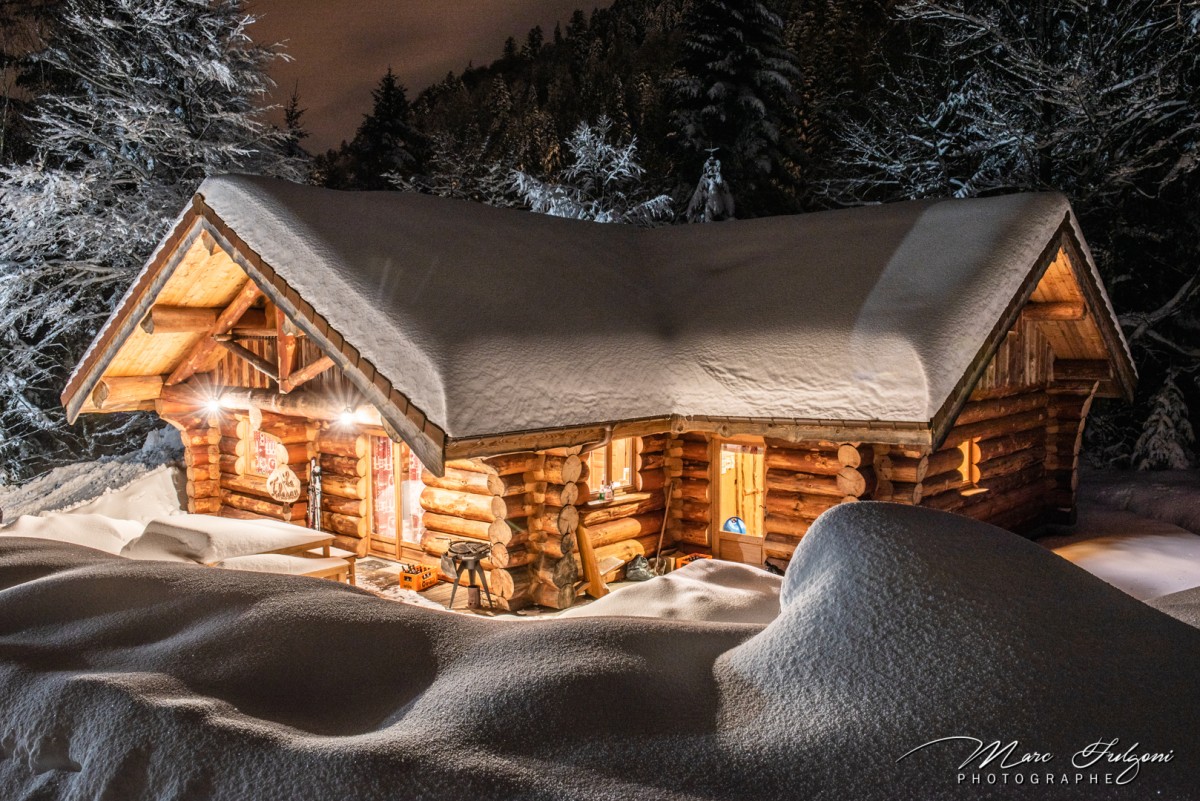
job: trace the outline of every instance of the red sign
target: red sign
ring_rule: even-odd
[[[280,444],[278,440],[267,435],[256,429],[252,434],[251,472],[260,476],[270,476],[280,464],[278,452],[280,448]]]

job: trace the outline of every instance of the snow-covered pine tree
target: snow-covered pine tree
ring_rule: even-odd
[[[681,142],[695,157],[696,166],[714,148],[720,152],[728,175],[741,194],[740,203],[743,207],[773,180],[778,182],[791,174],[792,145],[785,136],[794,126],[794,87],[800,77],[794,54],[784,44],[784,21],[760,0],[698,0],[685,15],[683,53],[672,86],[677,98],[677,110],[674,116]]]
[[[413,175],[419,172],[423,145],[422,137],[411,124],[411,109],[406,90],[389,67],[373,94],[373,111],[365,117],[348,149],[351,166],[351,174],[348,179],[348,188],[376,190],[389,188],[390,182],[387,176],[393,174]]]
[[[54,5],[46,48],[34,55],[39,68],[55,75],[54,88],[37,98],[30,122],[37,135],[38,151],[25,162],[0,167],[0,364],[0,457],[11,479],[66,461],[139,446],[129,429],[148,426],[146,417],[94,417],[67,428],[58,398],[66,377],[115,300],[204,177],[223,172],[259,172],[300,179],[299,163],[283,154],[289,137],[265,123],[260,103],[271,85],[265,69],[279,53],[251,42],[246,28],[255,20],[237,0],[64,0]]]
[[[644,169],[638,164],[636,139],[623,144],[609,142],[613,124],[607,117],[601,117],[595,124],[581,123],[565,143],[572,162],[549,181],[544,181],[518,169],[511,174],[512,189],[532,211],[562,217],[606,223],[624,223],[648,226],[668,221],[672,216],[671,200],[665,194],[646,198],[642,183]]]
[[[688,205],[686,216],[689,223],[722,221],[734,218],[735,210],[734,199],[722,175],[720,160],[711,154],[705,163],[701,177]]]
[[[1151,401],[1151,409],[1134,449],[1133,462],[1137,470],[1186,469],[1191,466],[1191,451],[1196,439],[1190,422],[1186,400],[1176,381],[1178,373],[1171,370]]]

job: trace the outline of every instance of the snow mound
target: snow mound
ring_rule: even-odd
[[[1081,506],[1102,506],[1131,512],[1178,526],[1200,535],[1200,470],[1136,471],[1103,470],[1099,471],[1086,471],[1081,475],[1080,496]]]
[[[609,616],[623,616],[766,625],[779,615],[779,595],[782,578],[752,566],[716,560],[700,559],[672,572],[642,583],[625,586],[594,602],[562,612],[559,618]]]
[[[1156,598],[1146,602],[1151,606],[1194,627],[1200,628],[1200,587],[1194,587],[1189,589]]]
[[[136,521],[109,517],[97,514],[49,513],[41,516],[23,515],[11,525],[0,530],[0,536],[8,536],[51,540],[83,546],[112,554],[119,554],[128,542],[142,535],[143,525]]]
[[[167,428],[151,433],[142,449],[133,453],[60,467],[19,487],[0,486],[0,523],[8,523],[21,516],[66,511],[84,514],[97,514],[145,523],[154,518],[180,511],[185,501],[185,474],[173,463],[182,458],[182,447],[177,430]]]
[[[1038,798],[1189,798],[1200,780],[1200,739],[1193,721],[1200,702],[1200,632],[1131,598],[1033,543],[965,518],[918,508],[859,502],[823,514],[805,537],[781,586],[781,614],[767,626],[607,617],[517,623],[447,615],[388,601],[327,581],[133,562],[62,544],[3,538],[0,552],[0,797],[253,799],[323,799],[353,795],[356,799],[575,798],[937,799],[999,797],[999,788],[957,785],[955,775],[974,747],[948,741],[899,759],[927,741],[954,736],[1021,741],[1021,748],[1054,753],[1053,762],[1006,773],[1101,774],[1100,784],[1038,785]],[[1174,752],[1172,762],[1143,765],[1131,787],[1104,783],[1126,765],[1071,768],[1071,755],[1093,742],[1115,738],[1139,751]]]

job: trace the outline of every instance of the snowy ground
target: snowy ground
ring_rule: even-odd
[[[1143,601],[1200,586],[1200,471],[1143,472],[1105,471],[1084,473],[1081,483],[1079,520],[1076,525],[1039,541],[1043,545],[1107,582]]]
[[[835,507],[810,529],[779,588],[779,614],[765,625],[596,616],[520,623],[448,615],[388,601],[337,583],[133,561],[67,545],[0,537],[0,797],[72,800],[106,798],[307,799],[354,798],[692,799],[919,799],[1030,797],[1062,799],[1192,798],[1200,782],[1199,685],[1200,632],[1126,595],[1023,538],[951,514],[887,504],[861,503]],[[1055,754],[1051,766],[1019,766],[1005,773],[1056,777],[1032,793],[962,783],[956,778],[974,746],[946,741],[901,758],[920,745],[950,735],[1020,741],[1022,748]],[[1173,752],[1171,762],[1142,764],[1130,787],[1111,783],[1126,765],[1069,768],[1072,754],[1103,736],[1141,753]],[[996,765],[967,773],[999,774]]]

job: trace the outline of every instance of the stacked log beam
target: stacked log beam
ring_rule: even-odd
[[[795,442],[767,438],[764,458],[766,470],[764,555],[769,558],[790,560],[796,547],[813,522],[820,514],[836,505],[869,497],[875,492],[877,482],[872,446],[853,443],[815,442]]]
[[[582,573],[578,542],[580,483],[586,484],[589,477],[586,464],[578,454],[579,448],[547,450],[536,455],[542,460],[532,477],[535,491],[526,504],[534,559],[531,564],[532,580],[531,596],[534,603],[554,609],[568,608],[574,603]],[[537,489],[540,489],[541,503],[537,502]]]
[[[711,498],[709,493],[710,469],[710,451],[708,439],[704,434],[696,432],[686,432],[664,441],[665,464],[667,471],[667,479],[672,482],[669,516],[669,532],[672,541],[707,547],[711,547]]]
[[[218,445],[220,434],[218,427],[205,425],[185,430],[182,435],[185,449],[185,460],[187,479],[186,491],[189,514],[217,514],[221,507],[220,476],[221,478]]]
[[[245,468],[252,445],[253,425],[246,414],[225,412],[221,415],[216,429],[219,436],[216,445],[218,455],[220,508],[219,515],[241,519],[266,518],[305,525],[307,516],[307,485],[310,459],[315,453],[316,430],[304,419],[269,415],[260,423],[260,430],[282,444],[287,456],[286,464],[301,481],[301,496],[295,503],[284,503],[272,498],[267,487],[267,477],[250,474]]]
[[[360,557],[366,556],[370,547],[370,438],[356,430],[342,430],[334,425],[319,431],[315,441],[314,451],[322,470],[321,493],[321,519],[322,529],[334,535],[336,547],[356,553]]]

